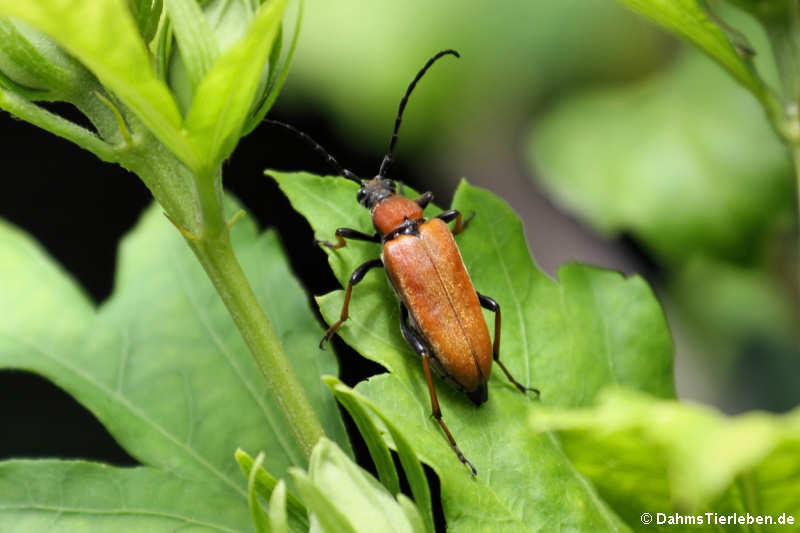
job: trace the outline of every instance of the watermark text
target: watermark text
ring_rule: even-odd
[[[674,513],[670,514],[661,512],[652,513],[644,512],[640,518],[642,523],[646,525],[652,524],[659,525],[756,525],[793,525],[797,523],[794,516],[786,513],[771,515],[752,514],[748,512],[723,514],[712,512],[697,514],[684,514]]]

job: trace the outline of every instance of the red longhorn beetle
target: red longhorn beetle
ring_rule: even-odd
[[[372,259],[357,267],[349,278],[339,320],[329,327],[320,343],[320,349],[347,319],[352,290],[371,268],[384,266],[391,284],[400,301],[401,320],[400,327],[405,339],[421,358],[432,405],[432,413],[459,459],[476,475],[476,469],[464,456],[442,417],[432,377],[431,368],[463,392],[478,406],[488,400],[488,383],[492,362],[496,361],[511,382],[522,392],[532,391],[539,395],[539,390],[522,386],[499,359],[501,324],[501,310],[497,302],[475,290],[453,237],[465,229],[472,217],[462,223],[462,214],[456,210],[448,210],[429,220],[423,217],[423,209],[434,199],[430,191],[413,200],[397,194],[395,182],[386,177],[397,140],[403,112],[411,93],[420,79],[436,60],[447,54],[460,57],[455,50],[444,50],[431,57],[410,84],[400,103],[388,152],[381,164],[378,175],[369,180],[363,180],[350,171],[341,167],[335,159],[308,135],[287,124],[271,120],[266,121],[287,128],[311,144],[341,176],[360,184],[357,201],[371,211],[375,233],[371,235],[347,227],[335,230],[336,242],[315,241],[332,249],[344,248],[347,239],[383,243],[381,258]],[[480,307],[495,312],[495,334],[493,344]],[[452,234],[446,223],[454,220],[455,224]]]

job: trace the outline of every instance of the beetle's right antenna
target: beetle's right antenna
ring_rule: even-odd
[[[359,177],[352,172],[342,167],[333,156],[328,153],[323,147],[307,134],[299,130],[290,124],[270,119],[264,119],[264,122],[280,126],[292,132],[310,145],[316,152],[322,156],[329,165],[337,171],[340,175],[361,185],[362,181]]]
[[[445,55],[452,55],[460,59],[460,54],[456,51],[452,49],[448,49],[439,52],[429,59],[410,84],[400,103],[388,152],[382,162],[378,175],[386,178],[386,174],[393,161],[393,152],[397,142],[399,128],[402,121],[402,116],[409,97],[418,82],[429,68],[440,58]]]

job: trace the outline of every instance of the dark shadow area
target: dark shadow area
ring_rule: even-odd
[[[31,373],[15,371],[0,371],[0,429],[0,459],[15,458],[53,458],[94,460],[119,466],[133,466],[139,463],[126,453],[93,415],[65,392],[44,378]]]

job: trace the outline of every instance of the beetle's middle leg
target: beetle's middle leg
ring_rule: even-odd
[[[438,218],[447,223],[455,219],[456,223],[452,231],[453,235],[457,235],[466,229],[470,222],[475,216],[475,212],[472,212],[468,218],[462,222],[462,214],[457,210],[450,210],[442,212],[435,217]]]
[[[430,358],[429,349],[420,337],[418,333],[408,322],[409,315],[405,305],[400,303],[401,314],[400,323],[402,332],[406,340],[421,358],[429,392],[432,408],[432,415],[436,420],[445,434],[452,448],[460,461],[471,469],[473,476],[477,475],[477,471],[470,461],[464,456],[457,444],[452,434],[443,419],[436,392],[430,367]]]
[[[316,239],[314,244],[320,244],[332,249],[338,249],[347,245],[344,239],[358,240],[379,243],[381,239],[380,233],[376,231],[373,235],[369,235],[354,229],[346,228],[338,228],[335,232],[335,236],[337,240],[336,244],[324,240]]]
[[[363,278],[367,272],[373,268],[383,266],[382,260],[378,258],[367,261],[356,268],[351,275],[346,288],[344,300],[340,315],[340,319],[327,329],[318,346],[322,349],[325,342],[329,340],[336,331],[349,316],[349,304],[353,286],[359,283]]]
[[[493,359],[500,367],[506,375],[509,380],[513,384],[523,393],[530,391],[535,392],[538,397],[540,390],[533,388],[524,386],[515,379],[499,358],[500,343],[501,325],[501,311],[500,306],[495,300],[476,291],[481,306],[495,313],[495,332],[493,346]]]

